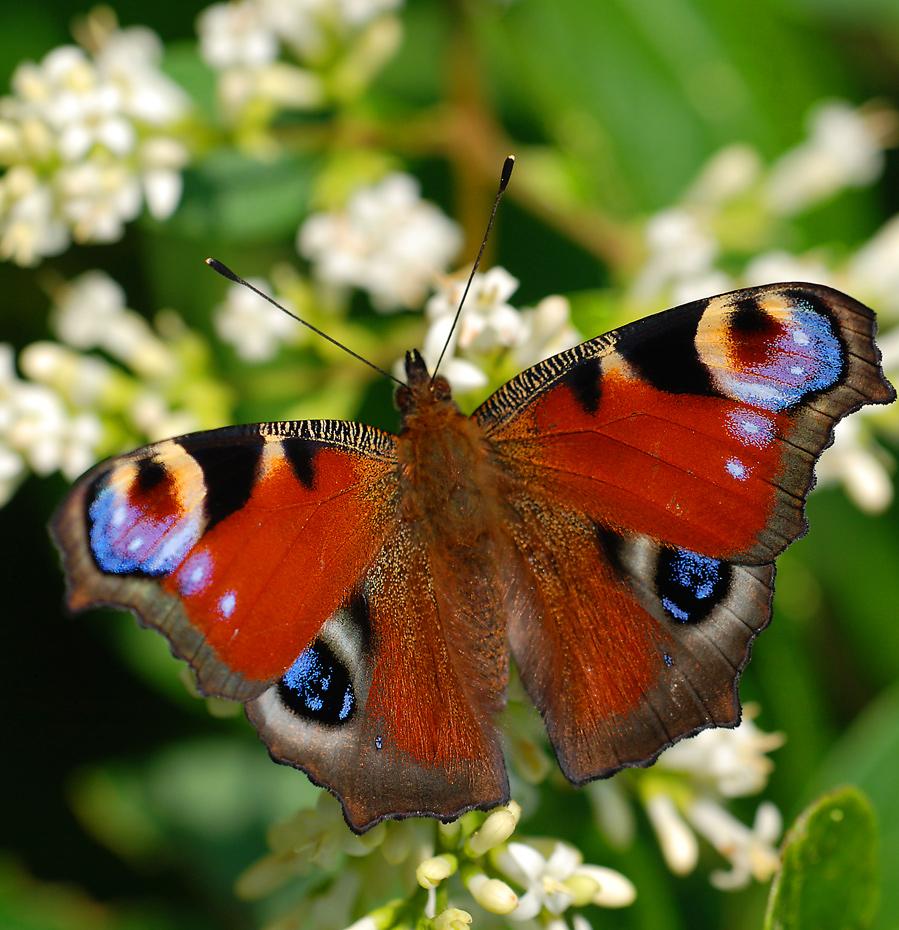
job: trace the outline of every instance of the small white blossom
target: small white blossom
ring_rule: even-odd
[[[809,116],[809,139],[785,154],[772,166],[766,184],[766,198],[771,211],[783,214],[795,213],[829,198],[846,187],[862,187],[870,184],[882,173],[884,162],[884,145],[875,120],[867,119],[861,111],[842,101],[833,101],[819,106]]]
[[[262,362],[274,357],[283,343],[296,342],[301,336],[301,325],[287,314],[261,299],[251,291],[241,285],[233,284],[227,291],[225,302],[214,310],[213,322],[218,336],[224,341],[231,344],[240,358],[248,362]],[[267,282],[261,279],[250,279],[250,283],[267,294],[272,292]],[[289,309],[288,303],[282,300]]]
[[[509,304],[508,300],[519,286],[519,281],[503,268],[498,266],[485,273],[475,273],[459,318],[457,344],[460,349],[484,353],[499,347],[508,347],[520,345],[529,334],[520,312]],[[465,281],[454,280],[429,299],[426,305],[426,314],[431,320],[454,319],[466,285]]]
[[[650,218],[644,232],[647,256],[643,266],[632,283],[632,294],[636,301],[650,301],[667,288],[678,285],[686,287],[693,278],[705,278],[712,269],[712,264],[718,253],[719,247],[717,240],[701,220],[698,213],[683,207],[675,207],[663,211]]]
[[[145,378],[164,379],[171,377],[179,366],[170,349],[155,333],[145,319],[135,312],[125,307],[125,295],[121,287],[102,271],[90,271],[71,282],[61,292],[52,316],[53,325],[60,339],[78,349],[101,348]]]
[[[16,374],[12,347],[0,344],[0,504],[5,502],[30,469],[41,477],[58,470],[72,481],[96,460],[96,450],[102,437],[102,427],[96,416],[88,412],[71,413],[58,393],[46,385],[19,379]]]
[[[698,783],[707,784],[724,797],[741,797],[759,793],[765,786],[774,766],[766,754],[784,745],[785,737],[780,732],[767,733],[758,728],[752,719],[758,712],[756,707],[750,705],[745,708],[742,722],[735,728],[713,728],[702,731],[690,739],[681,740],[663,753],[656,764],[659,768],[688,774]]]
[[[303,223],[298,236],[298,252],[313,263],[316,276],[326,283],[340,287],[358,287],[368,292],[376,310],[383,312],[420,306],[431,283],[455,256],[461,245],[461,233],[457,225],[432,204],[421,199],[417,181],[409,175],[394,173],[375,186],[356,191],[342,212],[313,214]]]
[[[101,358],[86,355],[55,342],[41,341],[25,347],[19,355],[19,365],[24,375],[31,380],[47,385],[58,392],[77,408],[89,408],[99,405],[103,397],[113,388],[114,378],[113,367]]]
[[[436,915],[433,920],[433,924],[434,930],[465,930],[472,924],[473,920],[472,915],[466,911],[456,908],[449,908]]]
[[[431,890],[455,872],[456,864],[453,857],[442,855],[427,858],[420,863],[416,869],[416,880],[421,887],[427,890]]]
[[[774,844],[779,840],[782,830],[782,818],[776,805],[765,801],[759,806],[751,829],[714,801],[702,797],[688,806],[686,816],[696,830],[710,842],[720,854],[730,862],[732,868],[730,872],[716,871],[711,874],[710,880],[714,886],[722,890],[734,890],[745,887],[754,879],[761,882],[769,880],[779,866],[779,856]]]
[[[790,282],[797,281],[824,284],[830,286],[834,286],[834,274],[819,260],[813,257],[799,257],[781,250],[761,254],[750,261],[744,270],[742,277],[746,286],[762,285],[779,282]]]
[[[746,193],[760,180],[762,173],[762,159],[757,150],[746,144],[738,143],[723,147],[707,161],[696,180],[690,188],[685,199],[690,202],[710,206],[720,206]]]
[[[646,812],[657,838],[667,866],[675,875],[687,875],[695,869],[699,855],[698,843],[695,835],[680,814],[672,797],[662,792],[655,792],[645,802]]]
[[[861,509],[870,514],[881,514],[891,505],[894,494],[891,479],[886,466],[894,464],[886,451],[869,443],[863,443],[863,417],[857,416],[840,421],[835,429],[833,446],[826,449],[816,467],[816,476],[821,485],[841,483],[848,497]],[[890,334],[895,336],[899,331]]]
[[[0,180],[0,260],[11,260],[22,266],[31,266],[39,262],[42,257],[55,255],[63,252],[70,242],[69,230],[59,217],[54,192],[50,185],[41,182],[32,168],[27,165],[16,165],[8,170]]]
[[[202,58],[219,74],[219,97],[226,112],[238,116],[256,101],[298,109],[311,109],[322,105],[326,99],[325,83],[316,71],[342,45],[353,49],[351,68],[340,73],[345,83],[348,78],[361,85],[394,52],[398,42],[395,29],[383,34],[372,21],[382,13],[400,6],[403,0],[241,0],[237,2],[213,4],[199,15],[197,25]],[[353,46],[352,41],[369,23],[368,42]],[[291,54],[298,63],[277,60],[283,53]]]
[[[899,216],[894,216],[866,243],[860,247],[848,263],[847,272],[853,292],[857,291],[865,295],[866,300],[872,302],[876,301],[879,314],[886,312],[892,315],[894,319],[899,316]]]
[[[479,389],[487,385],[489,380],[485,372],[473,361],[455,356],[458,340],[458,331],[451,331],[452,318],[446,315],[433,323],[426,334],[421,353],[429,371],[433,373],[446,345],[446,350],[441,363],[439,372],[449,383],[454,391],[459,394]],[[403,364],[399,361],[396,366],[400,376],[404,376]]]
[[[514,800],[506,806],[493,811],[478,830],[467,840],[466,851],[469,855],[476,857],[482,855],[509,839],[515,829],[521,814],[521,807]]]
[[[255,0],[243,0],[239,2],[217,3],[201,11],[196,23],[201,57],[210,67],[220,70],[236,66],[256,68],[274,61],[279,52],[279,42],[271,23],[267,21],[264,8]]]
[[[635,897],[634,887],[624,876],[613,870],[591,865],[584,865],[579,850],[561,841],[533,841],[529,843],[511,843],[495,857],[497,866],[504,875],[525,889],[525,894],[519,898],[518,905],[509,915],[512,920],[528,920],[535,917],[544,909],[554,915],[559,915],[572,905],[585,882],[590,886],[589,896],[584,902],[609,907],[622,907],[632,903]]]
[[[552,295],[543,299],[534,308],[525,308],[520,311],[523,326],[527,335],[514,347],[514,356],[516,363],[523,369],[534,365],[543,360],[577,345],[582,341],[581,336],[570,321],[570,304],[567,298],[557,295]]]
[[[482,872],[476,872],[465,877],[465,884],[475,901],[482,907],[492,913],[505,915],[517,909],[519,901],[518,897],[514,892],[505,882],[495,878],[490,878]]]

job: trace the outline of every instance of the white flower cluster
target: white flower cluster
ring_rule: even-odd
[[[577,344],[581,338],[570,322],[570,307],[566,299],[556,295],[545,298],[533,308],[517,309],[507,302],[519,285],[519,281],[501,267],[495,267],[484,273],[475,274],[455,329],[451,330],[465,287],[465,280],[448,279],[427,303],[426,312],[430,325],[423,344],[422,355],[432,372],[446,345],[446,355],[441,363],[440,374],[447,379],[458,394],[486,386],[489,379],[484,370],[501,355],[508,353],[516,372]]]
[[[312,263],[315,275],[321,282],[341,290],[357,286],[368,293],[376,310],[386,312],[421,306],[431,285],[459,251],[462,244],[461,230],[436,205],[421,199],[418,182],[410,175],[395,172],[373,187],[362,189],[353,194],[343,211],[312,214],[299,230],[297,245],[299,253]]]
[[[184,382],[184,363],[170,345],[184,325],[169,311],[170,339],[162,339],[139,314],[126,308],[123,289],[104,273],[96,271],[86,273],[61,289],[50,321],[60,342],[46,340],[31,344],[21,351],[18,362],[25,379],[17,377],[12,347],[0,344],[0,506],[6,502],[30,471],[42,476],[60,470],[67,479],[74,480],[105,450],[110,452],[110,422],[119,442],[153,441],[204,427],[203,417],[168,395],[170,386]],[[218,420],[218,400],[215,389],[202,400],[213,408],[212,416]],[[202,394],[202,382],[195,372],[194,395]],[[90,351],[100,350],[119,364],[112,363]]]
[[[741,287],[788,281],[805,281],[833,286],[873,306],[878,312],[882,329],[899,321],[899,217],[893,218],[853,254],[836,264],[822,251],[796,256],[782,249],[754,252],[738,275],[723,271],[717,263],[729,250],[739,252],[740,224],[753,215],[750,242],[762,229],[775,230],[785,219],[832,197],[844,189],[873,183],[883,169],[885,144],[896,115],[871,108],[856,109],[839,100],[818,106],[809,117],[809,137],[766,169],[759,153],[745,145],[732,145],[713,156],[681,203],[650,218],[643,232],[647,257],[632,283],[629,297],[638,312],[693,300]],[[835,445],[824,453],[818,471],[819,481],[842,482],[853,502],[870,513],[883,512],[892,501],[891,456],[872,442],[866,423],[890,416],[883,408],[864,407],[853,419],[839,424]],[[880,337],[888,377],[899,375],[899,345],[895,349],[892,331]]]
[[[0,344],[0,506],[6,503],[31,470],[41,477],[60,470],[68,480],[73,480],[94,461],[103,432],[100,420],[87,410],[73,413],[58,392],[46,385],[20,379],[16,374],[13,348],[6,344]],[[23,355],[23,368],[38,370],[43,363],[37,352]]]
[[[276,106],[303,109],[315,108],[325,103],[328,87],[315,67],[328,59],[328,51],[334,42],[343,43],[369,26],[368,37],[354,63],[362,81],[396,50],[399,39],[397,24],[375,22],[381,14],[399,7],[404,0],[237,0],[237,2],[217,3],[204,10],[197,19],[200,53],[206,63],[220,75],[219,92],[225,111],[237,116],[255,101],[265,101]],[[278,59],[284,52],[302,64],[296,65]]]
[[[491,812],[472,833],[472,825],[485,817],[478,812],[437,827],[444,852],[434,855],[434,823],[421,820],[381,823],[363,837],[352,836],[344,825],[338,803],[323,791],[315,809],[306,808],[271,829],[268,836],[271,852],[248,869],[237,882],[238,895],[250,899],[271,893],[290,879],[315,867],[331,870],[340,864],[340,853],[348,857],[340,867],[340,876],[332,889],[314,900],[302,902],[302,915],[328,912],[332,924],[348,903],[339,883],[353,872],[353,861],[380,852],[390,866],[413,862],[416,883],[429,892],[424,916],[432,920],[435,928],[454,930],[472,924],[471,913],[452,905],[437,913],[437,887],[456,875],[462,883],[442,890],[442,900],[468,892],[475,903],[491,914],[503,915],[513,921],[529,921],[539,916],[542,926],[565,930],[564,912],[591,904],[609,908],[628,907],[636,897],[635,887],[625,876],[612,869],[584,863],[579,850],[556,839],[532,839],[510,842],[522,812],[514,801]],[[352,924],[347,930],[376,930],[409,925],[410,899],[399,899],[379,908]],[[589,930],[590,924],[578,912],[572,917],[574,930]],[[364,871],[371,875],[376,866],[369,861]]]
[[[120,31],[108,22],[98,50],[92,58],[78,46],[62,46],[50,52],[39,64],[28,62],[19,65],[12,78],[13,94],[0,99],[0,165],[6,169],[0,180],[0,259],[11,259],[21,265],[34,265],[46,256],[62,253],[73,239],[78,243],[115,241],[122,235],[123,225],[137,217],[145,200],[153,216],[163,220],[173,212],[181,197],[181,170],[189,154],[171,130],[187,111],[187,97],[159,68],[163,48],[157,35],[147,28],[136,27]]]
[[[700,856],[697,835],[707,840],[731,865],[730,871],[712,871],[710,883],[722,890],[737,890],[753,881],[768,881],[780,863],[775,845],[782,831],[782,818],[776,806],[769,802],[759,804],[752,828],[745,825],[726,808],[728,799],[756,794],[763,790],[774,765],[766,754],[784,743],[784,734],[762,732],[753,721],[759,709],[751,705],[744,708],[743,722],[735,729],[719,728],[708,729],[667,749],[651,771],[636,773],[637,790],[655,832],[666,863],[673,873],[686,876],[696,868]],[[615,845],[627,846],[633,837],[633,817],[622,794],[622,781],[593,782],[589,789],[601,829]]]

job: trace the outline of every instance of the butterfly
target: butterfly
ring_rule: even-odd
[[[227,427],[160,442],[101,463],[75,483],[50,527],[68,575],[67,605],[75,611],[99,605],[126,607],[167,638],[175,654],[190,663],[202,693],[246,702],[246,713],[276,761],[298,767],[341,799],[349,827],[361,833],[384,818],[426,815],[450,820],[466,810],[496,806],[510,799],[498,718],[504,708],[512,658],[525,689],[542,717],[560,768],[574,786],[655,760],[664,747],[709,726],[735,726],[741,716],[737,685],[754,637],[770,622],[775,558],[807,529],[803,509],[816,461],[841,417],[865,404],[888,404],[897,395],[881,371],[874,312],[839,291],[811,284],[782,284],[743,290],[690,303],[630,324],[539,363],[506,383],[469,417],[459,412],[445,378],[431,376],[419,352],[406,354],[406,382],[396,393],[402,423],[398,436],[350,421],[298,421]]]

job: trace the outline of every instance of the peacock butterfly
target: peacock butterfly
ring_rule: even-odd
[[[873,311],[836,290],[811,284],[779,284],[696,301],[620,328],[539,363],[505,384],[470,417],[460,414],[444,378],[430,376],[418,352],[406,356],[406,384],[398,389],[399,436],[349,421],[300,421],[229,427],[164,441],[101,463],[78,481],[53,518],[52,532],[68,573],[68,607],[123,606],[167,638],[174,653],[190,663],[203,693],[246,702],[246,713],[277,761],[298,767],[341,799],[350,828],[362,833],[383,818],[426,814],[449,820],[467,809],[496,806],[510,797],[496,716],[504,709],[510,656],[543,719],[562,771],[575,786],[654,759],[670,744],[709,726],[735,726],[741,714],[736,685],[756,634],[769,623],[775,558],[807,529],[802,505],[814,481],[813,467],[839,419],[863,405],[889,403],[896,394],[881,372]]]

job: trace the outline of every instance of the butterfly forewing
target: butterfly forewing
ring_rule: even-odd
[[[103,463],[80,479],[54,519],[52,529],[69,575],[68,602],[72,610],[100,604],[133,609],[143,623],[163,631],[176,654],[190,662],[204,693],[242,700],[257,695],[286,670],[343,601],[378,550],[395,510],[393,438],[374,429],[340,422],[316,421],[227,428],[165,441]]]
[[[506,384],[474,415],[509,466],[557,499],[572,502],[607,527],[640,533],[706,555],[752,564],[771,561],[806,528],[801,506],[812,484],[812,469],[839,418],[866,403],[888,403],[895,395],[880,371],[873,312],[851,298],[823,286],[788,284],[746,290],[688,304],[629,325],[541,363]]]

